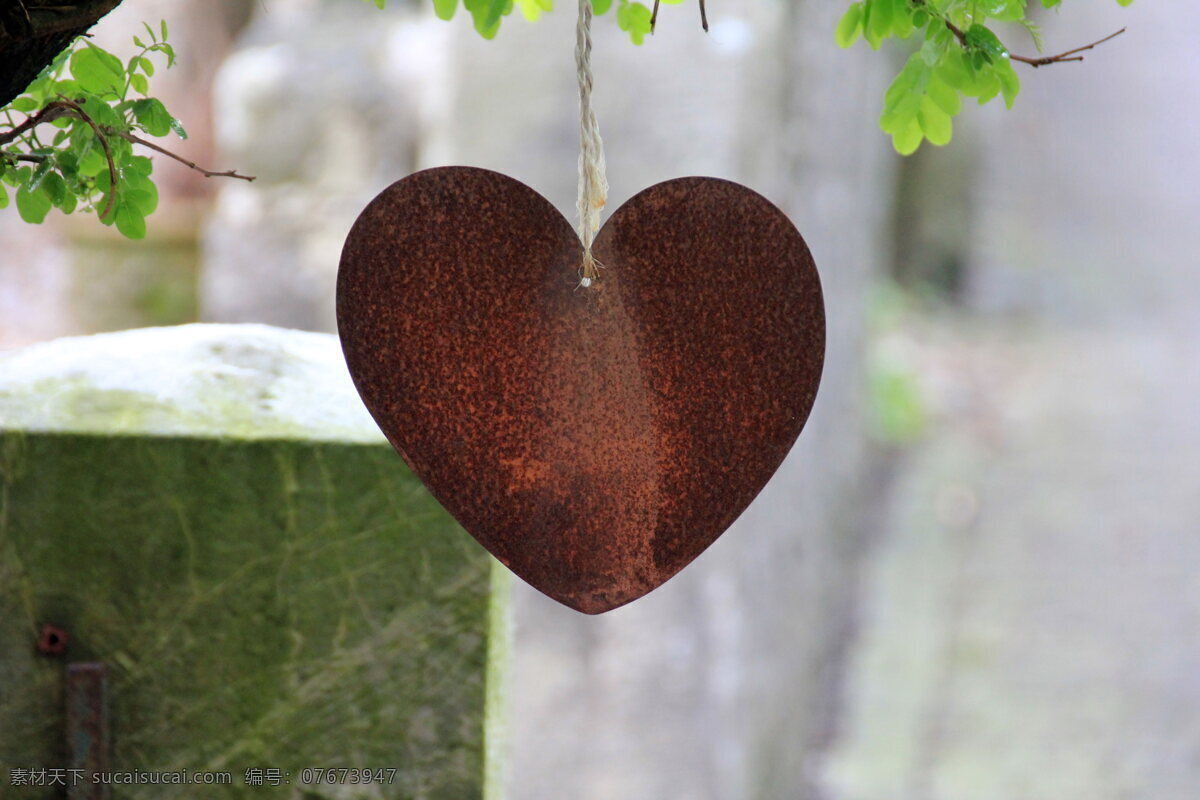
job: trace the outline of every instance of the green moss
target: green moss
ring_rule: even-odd
[[[203,790],[208,798],[294,796],[303,767],[395,767],[396,779],[382,797],[463,800],[484,795],[485,724],[494,729],[505,632],[502,586],[493,591],[492,560],[435,502],[386,445],[0,432],[0,765],[29,768],[62,766],[62,662],[36,654],[33,645],[42,622],[58,624],[71,633],[69,660],[102,660],[113,672],[114,768],[148,770],[229,770],[235,785]],[[96,412],[111,416],[110,403],[122,403],[130,417],[166,413],[149,398],[110,396],[85,400]],[[244,786],[242,776],[251,766],[291,771],[292,785],[278,789]],[[193,797],[195,792],[157,787],[129,788],[123,798]],[[309,797],[376,797],[344,787],[310,787]]]
[[[194,435],[209,433],[230,439],[280,438],[309,439],[314,433],[312,421],[294,421],[274,412],[271,402],[274,398],[267,382],[258,390],[241,378],[225,386],[216,378],[217,386],[200,387],[194,399],[194,411],[183,408],[175,400],[150,393],[123,389],[100,389],[85,377],[65,377],[40,380],[18,389],[0,388],[0,423],[30,425],[37,429],[62,429],[81,432],[100,432],[112,434],[175,433]],[[326,438],[336,438],[340,431],[335,427],[321,431]],[[353,438],[361,438],[361,432],[353,430]]]
[[[184,325],[57,340],[0,355],[0,428],[106,434],[183,435],[241,439],[295,439],[382,444],[384,439],[355,392],[335,336],[252,325]]]

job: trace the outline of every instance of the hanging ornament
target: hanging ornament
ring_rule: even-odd
[[[692,176],[657,184],[637,194],[598,226],[607,191],[602,144],[590,100],[590,3],[581,0],[576,52],[581,101],[579,230],[528,186],[496,172],[468,167],[431,168],[398,181],[369,203],[347,238],[338,275],[337,314],[342,346],[356,387],[387,438],[448,512],[499,560],[541,592],[584,613],[600,613],[632,601],[671,578],[717,539],[757,495],[791,448],[814,403],[823,363],[825,329],[820,280],[801,235],[781,211],[754,191],[725,180]]]

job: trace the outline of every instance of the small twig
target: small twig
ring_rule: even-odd
[[[1008,53],[1010,60],[1027,64],[1035,68],[1052,64],[1073,61],[1083,61],[1084,57],[1076,54],[1092,49],[1126,32],[1125,27],[1107,36],[1090,44],[1055,55],[1042,57],[1029,57]],[[963,46],[967,46],[967,37],[964,31],[952,23],[949,19],[944,19],[945,25],[955,36]]]
[[[36,113],[26,118],[23,122],[9,130],[0,134],[0,146],[4,146],[15,140],[40,124],[53,121],[64,116],[64,110],[68,108],[64,103],[52,102]]]
[[[130,142],[142,145],[174,160],[200,173],[206,177],[225,177],[239,179],[251,182],[255,180],[255,176],[248,176],[240,174],[233,170],[219,172],[206,169],[189,160],[170,151],[152,142],[130,133],[122,131],[112,131],[113,134]]]
[[[654,0],[652,15],[650,21],[650,31],[653,35],[655,31],[656,23],[660,5],[660,0]]]
[[[1125,27],[1109,35],[1090,44],[1067,51],[1053,56],[1033,58],[1024,57],[1010,54],[1010,59],[1028,64],[1035,68],[1051,64],[1068,61],[1083,61],[1084,57],[1077,54],[1094,48],[1126,32]]]

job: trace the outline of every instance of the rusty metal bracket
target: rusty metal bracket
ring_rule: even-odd
[[[108,670],[105,664],[98,662],[69,663],[66,668],[66,732],[69,761],[69,774],[73,777],[68,783],[67,800],[110,800],[111,794],[109,784],[93,782],[93,775],[109,771],[111,746],[108,701]]]

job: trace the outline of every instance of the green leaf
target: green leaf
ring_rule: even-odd
[[[94,177],[106,171],[108,166],[107,161],[102,150],[98,145],[89,150],[80,159],[78,171],[80,175],[87,177]]]
[[[940,70],[935,70],[934,74],[930,79],[926,87],[927,96],[947,115],[953,116],[961,112],[961,100],[958,92],[942,80]]]
[[[513,6],[513,0],[464,0],[464,6],[472,16],[475,28],[480,35],[487,39],[494,38],[498,30],[502,16],[510,12]]]
[[[435,13],[437,17],[443,20],[450,20],[454,15],[457,8],[457,0],[433,0]]]
[[[992,61],[1007,57],[1007,50],[997,36],[986,26],[976,23],[971,26],[965,33],[966,43],[968,47],[984,53],[989,61]]]
[[[151,60],[143,56],[138,56],[138,64],[147,77],[153,77],[155,70],[154,66]]]
[[[132,88],[140,94],[145,95],[149,93],[149,86],[147,78],[141,74],[134,74],[130,76],[130,84]]]
[[[50,172],[53,167],[53,162],[50,158],[46,158],[37,165],[28,184],[28,189],[32,192],[40,188],[43,181]]]
[[[890,34],[893,18],[893,5],[892,0],[865,0],[866,4],[864,12],[863,27],[864,38],[873,49],[878,50],[883,40]]]
[[[946,54],[937,66],[937,73],[941,81],[956,91],[965,92],[972,85],[973,77],[964,54],[959,48]]]
[[[856,2],[850,6],[840,19],[835,34],[835,41],[841,48],[848,48],[858,39],[862,32],[863,6],[862,2]]]
[[[31,97],[24,96],[18,98],[11,103],[10,107],[15,110],[27,114],[38,109],[40,105]]]
[[[915,29],[914,16],[912,10],[908,7],[906,3],[900,3],[894,8],[894,12],[892,26],[892,34],[896,37],[902,39],[906,39],[910,37]]]
[[[9,197],[7,187],[0,181],[0,210],[7,208],[9,204]]]
[[[1026,17],[1025,0],[978,0],[978,10],[982,15],[1003,21],[1017,21]]]
[[[553,5],[551,0],[516,0],[517,4],[526,20],[531,22],[535,21],[540,17],[542,13],[552,10]]]
[[[593,0],[592,3],[593,11],[594,15],[603,15],[611,8],[612,0]]]
[[[920,107],[917,113],[917,120],[925,137],[932,144],[940,146],[948,143],[952,136],[952,122],[950,117],[927,95],[920,100]]]
[[[125,201],[140,213],[143,217],[148,216],[156,210],[158,203],[158,195],[153,183],[147,182],[148,189],[142,188],[129,191],[124,194]]]
[[[56,98],[60,95],[68,97],[77,97],[81,95],[83,91],[78,82],[72,79],[65,79],[54,82],[50,88],[48,94]]]
[[[1026,30],[1030,36],[1035,48],[1038,52],[1042,52],[1044,45],[1040,27],[1030,19],[1022,19],[1019,22]]]
[[[619,28],[629,33],[632,42],[636,45],[641,45],[646,35],[651,32],[650,21],[652,14],[651,10],[640,2],[631,2],[627,0],[620,0],[617,11],[617,20]]]
[[[164,53],[167,57],[167,67],[170,68],[174,66],[176,59],[176,55],[174,49],[170,44],[164,42],[154,45],[152,49]]]
[[[173,119],[162,103],[157,98],[148,98],[133,102],[132,110],[137,121],[146,132],[155,137],[165,137],[171,132]]]
[[[153,171],[153,160],[144,156],[134,156],[125,164],[125,169],[133,175],[144,177],[150,176]]]
[[[127,238],[137,240],[145,238],[146,234],[145,216],[132,205],[127,203],[122,203],[116,208],[115,223],[119,232]]]
[[[180,139],[184,140],[188,139],[188,133],[178,118],[171,117],[170,122],[170,127]]]
[[[923,139],[923,133],[919,123],[914,117],[908,121],[898,130],[892,134],[894,149],[902,155],[910,155],[918,149]]]
[[[32,224],[42,224],[52,207],[51,201],[47,194],[41,190],[31,191],[25,185],[17,191],[16,202],[20,216],[26,222]]]
[[[120,129],[124,129],[128,127],[122,117],[115,111],[113,106],[96,96],[90,95],[84,98],[83,107],[89,117],[100,126]],[[90,129],[90,127],[83,121],[76,123]]]
[[[995,66],[995,72],[999,80],[1001,91],[1005,101],[1006,107],[1011,109],[1020,90],[1020,79],[1012,65],[1010,60],[1006,58]]]
[[[54,206],[61,206],[64,201],[69,195],[68,188],[65,182],[57,172],[50,171],[46,176],[42,184],[43,191],[48,195],[51,201]]]
[[[161,37],[163,41],[166,41],[169,37],[167,21],[164,18],[161,22]]]
[[[956,45],[948,50],[929,39],[919,52],[912,54],[885,94],[884,109],[880,119],[880,129],[892,136],[895,149],[903,155],[912,154],[926,138],[934,145],[944,145],[950,141],[953,131],[952,118],[961,111],[960,87],[975,88],[974,74],[964,67],[963,50]]]
[[[124,88],[125,72],[120,60],[103,49],[90,44],[72,54],[70,61],[71,74],[84,90],[95,95],[118,95]]]

